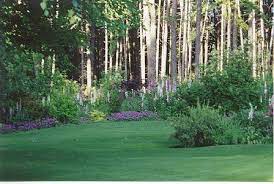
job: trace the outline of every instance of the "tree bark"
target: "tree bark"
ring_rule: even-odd
[[[167,56],[167,49],[168,41],[167,43],[168,37],[168,19],[170,3],[170,0],[166,0],[164,1],[163,16],[163,23],[162,40],[162,44],[161,65],[161,79],[163,79],[166,75]]]
[[[196,32],[195,49],[195,77],[197,80],[200,76],[200,72],[199,68],[200,62],[200,58],[201,42],[201,14],[202,9],[201,0],[197,0],[197,7],[196,24]]]
[[[171,31],[171,75],[173,86],[172,84],[173,90],[174,92],[176,89],[177,73],[177,54],[176,49],[177,51],[176,45],[177,37],[176,30],[177,26],[176,22],[177,22],[176,16],[177,10],[177,0],[172,0],[172,18],[170,27]]]

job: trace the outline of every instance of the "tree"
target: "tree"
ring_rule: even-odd
[[[201,4],[202,4],[201,0],[197,0],[197,7],[196,24],[196,31],[195,48],[195,77],[198,78],[200,77],[200,73],[199,69],[200,61],[201,39],[201,19],[202,9]]]

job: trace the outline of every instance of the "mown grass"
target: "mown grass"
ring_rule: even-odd
[[[69,125],[53,128],[26,132],[22,132],[0,136],[0,180],[108,180],[151,181],[251,181],[273,181],[272,171],[273,160],[272,145],[247,145],[217,146],[197,148],[169,148],[175,143],[168,138],[173,131],[167,122],[155,121],[141,121],[137,122],[107,122],[76,125]]]

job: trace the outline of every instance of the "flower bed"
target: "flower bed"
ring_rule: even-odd
[[[121,112],[109,114],[111,115],[106,118],[109,120],[117,121],[126,120],[139,120],[145,118],[151,118],[156,117],[156,114],[152,112],[148,111],[141,112],[131,111],[124,111],[126,112]]]
[[[10,123],[2,124],[2,126],[0,129],[0,133],[4,134],[5,133],[9,133],[19,131],[27,131],[35,129],[48,128],[56,126],[56,124],[59,122],[54,118],[45,118],[40,120],[34,121],[26,121],[14,123]]]

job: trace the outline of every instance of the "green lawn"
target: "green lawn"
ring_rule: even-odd
[[[142,122],[112,122],[94,123],[78,125],[67,125],[54,128],[4,135],[0,135],[0,180],[127,180],[154,181],[173,180],[196,181],[214,181],[218,180],[227,181],[269,181],[273,180],[272,171],[273,160],[272,159],[272,145],[247,145],[223,146],[183,149],[185,148],[168,148],[175,144],[168,138],[173,130],[166,122],[146,121]]]

